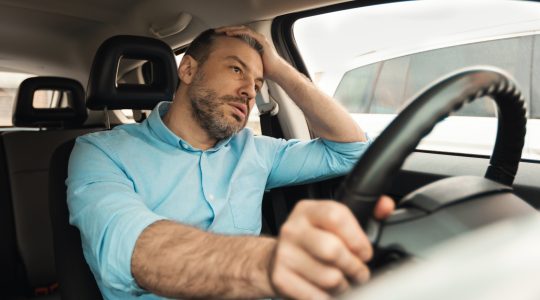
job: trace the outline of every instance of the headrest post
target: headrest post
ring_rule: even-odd
[[[104,109],[105,124],[105,128],[108,130],[110,130],[111,129],[110,120],[108,112],[107,106],[105,106]]]

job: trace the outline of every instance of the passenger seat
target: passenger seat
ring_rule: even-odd
[[[3,221],[1,225],[9,227],[11,219],[15,234],[6,233],[15,239],[8,237],[7,242],[2,248],[9,252],[14,248],[16,257],[1,258],[19,263],[15,268],[21,270],[20,274],[8,274],[7,277],[16,282],[21,283],[26,297],[44,296],[43,299],[59,299],[59,293],[55,293],[57,282],[53,250],[53,242],[48,199],[49,166],[52,153],[61,143],[94,130],[81,128],[87,116],[83,86],[78,82],[71,79],[55,77],[34,77],[21,82],[16,101],[13,122],[16,127],[33,127],[35,131],[15,131],[5,132],[0,136],[3,146],[5,163],[7,183],[0,183],[8,188],[2,191],[1,206],[8,208],[1,212]],[[38,109],[34,107],[34,93],[38,90],[54,90],[67,91],[69,108],[54,108]],[[7,272],[14,272],[12,268]]]

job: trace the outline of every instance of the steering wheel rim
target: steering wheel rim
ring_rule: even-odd
[[[349,207],[364,227],[373,213],[376,202],[407,157],[416,147],[423,137],[433,129],[437,123],[465,104],[483,96],[490,96],[498,106],[498,127],[495,145],[485,177],[503,184],[511,186],[520,160],[526,132],[526,112],[524,104],[524,98],[511,77],[502,71],[494,68],[476,67],[455,72],[431,84],[415,96],[413,101],[393,120],[368,149],[343,181],[336,195],[336,199]]]

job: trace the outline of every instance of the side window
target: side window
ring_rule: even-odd
[[[531,99],[534,99],[536,101],[532,101],[529,109],[531,114],[531,118],[540,119],[540,88],[538,87],[540,84],[540,37],[538,36],[534,36],[533,47],[534,51],[533,56],[533,65],[532,63],[533,68],[531,82],[533,86],[532,92]]]
[[[375,139],[401,110],[422,90],[436,80],[464,68],[482,66],[501,69],[515,79],[525,99],[529,117],[527,138],[523,157],[540,160],[540,142],[535,142],[533,137],[540,135],[540,86],[532,84],[540,81],[540,37],[529,33],[537,31],[536,25],[526,25],[516,17],[503,18],[496,11],[502,12],[509,7],[493,7],[493,13],[482,14],[482,21],[446,13],[453,6],[439,2],[435,4],[424,0],[363,7],[329,13],[298,19],[293,26],[294,39],[314,83],[346,108],[352,117]],[[419,149],[459,153],[490,155],[497,130],[496,107],[491,98],[483,97],[465,105],[437,126],[419,145]],[[540,12],[540,4],[512,2],[513,9],[522,11],[521,18]],[[473,16],[482,11],[482,6],[471,4],[469,15]]]
[[[335,99],[342,103],[350,112],[378,114],[398,113],[416,93],[436,79],[459,69],[472,66],[494,66],[505,70],[520,83],[521,90],[525,93],[526,99],[530,99],[529,95],[531,78],[529,78],[533,37],[525,36],[516,38],[491,41],[467,45],[463,45],[417,53],[380,62],[356,68],[344,74],[334,94]],[[489,98],[481,98],[465,106],[453,115],[462,116],[495,117],[495,107]]]
[[[12,121],[12,117],[15,99],[16,99],[17,92],[19,85],[27,78],[35,76],[33,75],[20,73],[6,72],[0,72],[0,127],[9,127],[13,126]],[[50,102],[45,104],[50,105]]]
[[[403,104],[406,99],[404,93],[404,88],[406,84],[410,59],[409,57],[403,57],[381,62],[381,70],[376,83],[375,90],[369,112],[375,114],[382,114],[395,113]]]
[[[374,88],[377,76],[380,71],[381,63],[376,63],[364,67],[351,70],[344,74],[335,92],[334,97],[337,100],[345,106],[349,112],[356,113],[362,113],[369,112],[370,103],[373,96]]]
[[[408,76],[409,80],[406,87],[406,93],[408,98],[435,79],[462,68],[478,65],[493,66],[504,70],[514,77],[519,84],[525,98],[529,100],[530,83],[532,40],[532,36],[523,36],[525,37],[510,38],[457,46],[434,50],[411,55],[411,65]],[[464,106],[455,115],[466,116],[495,117],[494,104],[488,99],[482,98]]]

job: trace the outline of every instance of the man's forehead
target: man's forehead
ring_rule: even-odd
[[[230,59],[234,57],[238,58],[254,71],[259,68],[262,75],[262,59],[260,55],[257,51],[244,41],[238,38],[223,36],[218,36],[212,45],[212,50],[210,56],[220,59]]]

